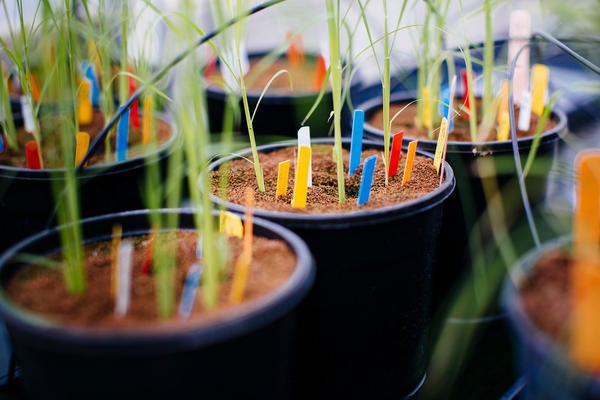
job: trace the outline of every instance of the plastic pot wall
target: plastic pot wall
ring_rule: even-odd
[[[0,251],[6,249],[26,237],[56,225],[56,203],[53,193],[53,184],[64,186],[64,169],[42,170],[33,170],[0,165],[0,220],[3,228],[0,234]],[[118,212],[145,208],[143,197],[146,166],[151,163],[159,163],[161,176],[165,176],[167,159],[175,147],[181,145],[181,137],[173,130],[170,138],[159,147],[156,154],[128,159],[124,161],[86,167],[76,176],[80,190],[80,211],[83,218]]]
[[[570,363],[564,348],[560,346],[550,337],[535,326],[525,311],[518,290],[521,283],[533,267],[542,254],[553,249],[570,247],[570,237],[562,237],[524,255],[513,267],[513,271],[525,272],[524,274],[516,273],[512,276],[520,276],[514,281],[508,276],[504,283],[502,293],[502,303],[508,314],[508,318],[514,334],[514,345],[521,370],[526,380],[526,385],[522,394],[524,399],[547,400],[585,400],[600,399],[600,379],[596,376],[592,376],[577,369]]]
[[[257,209],[255,215],[288,227],[305,240],[315,257],[317,272],[315,285],[301,306],[298,332],[295,398],[401,398],[419,389],[424,379],[427,360],[427,332],[430,322],[431,272],[436,243],[442,216],[442,206],[454,189],[455,182],[452,169],[446,164],[445,181],[438,189],[419,199],[381,209],[359,211],[341,214],[302,214],[273,212]],[[235,212],[243,212],[243,207],[212,197],[219,206]],[[296,146],[295,140],[261,147],[260,152],[269,152],[281,147]],[[333,143],[332,139],[316,139],[313,143]],[[371,142],[364,142],[363,148],[382,146]],[[221,159],[209,167],[213,170],[226,159]]]
[[[293,233],[272,223],[255,219],[254,230],[256,235],[283,240],[297,256],[297,267],[289,279],[274,291],[255,301],[240,305],[225,318],[171,331],[140,329],[129,331],[97,331],[92,328],[68,327],[18,309],[0,291],[0,315],[6,321],[22,371],[23,384],[28,398],[61,399],[71,398],[92,399],[152,399],[205,397],[210,398],[249,398],[282,399],[289,398],[295,309],[312,284],[314,276],[314,262],[305,244]],[[87,242],[110,239],[113,224],[122,224],[124,236],[150,233],[147,210],[98,217],[83,222],[84,236]],[[59,249],[58,230],[52,230],[27,239],[5,253],[0,260],[0,281],[3,285],[20,264],[12,260],[15,254],[22,252],[44,255]],[[193,214],[184,211],[169,210],[180,214],[180,228],[193,229]]]
[[[258,104],[258,108],[253,120],[253,129],[256,136],[293,137],[297,137],[297,132],[306,116],[318,98],[318,92],[280,93],[267,91],[259,103],[260,91],[253,91],[248,93],[248,101],[251,115]],[[331,90],[327,90],[321,99],[316,109],[304,125],[311,127],[311,137],[328,137],[333,126],[329,116],[333,108],[333,101]],[[227,96],[227,93],[220,87],[215,84],[209,84],[206,88],[207,104],[210,132],[222,132]],[[238,104],[241,114],[241,121],[233,128],[247,135],[246,120],[243,110],[241,98]],[[348,130],[351,123],[351,117],[345,102],[342,112],[342,119],[343,129]],[[359,84],[358,79],[353,79],[348,95],[352,96],[358,90]],[[251,54],[250,57],[260,57],[266,55],[262,53]],[[285,74],[276,79],[288,79]],[[307,58],[315,58],[315,56],[307,55]]]
[[[494,195],[500,195],[506,222],[509,228],[524,220],[525,215],[518,186],[511,140],[480,143],[448,141],[446,160],[452,167],[456,176],[457,188],[448,202],[440,237],[437,259],[444,263],[435,270],[435,302],[439,303],[448,295],[451,287],[471,263],[469,237],[474,226],[480,222],[485,224],[488,218],[487,213],[489,201],[484,190],[484,184],[494,188]],[[560,111],[553,111],[552,118],[558,122],[555,127],[542,134],[536,157],[526,182],[527,193],[531,204],[535,207],[543,203],[545,199],[549,173],[557,156],[560,138],[567,133],[567,119],[565,114]],[[381,105],[381,98],[375,98],[357,107],[364,110],[366,122]],[[532,145],[533,138],[518,139],[520,157],[524,165]],[[383,132],[365,122],[365,138],[383,142]],[[392,104],[414,101],[414,92],[395,93],[391,98]],[[418,149],[433,153],[437,144],[436,140],[419,140]],[[489,232],[483,238],[484,246],[491,236]],[[414,139],[405,136],[403,140],[405,144]],[[491,173],[484,172],[491,168]],[[478,247],[475,251],[483,250]]]

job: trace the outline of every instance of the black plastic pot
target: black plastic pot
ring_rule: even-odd
[[[447,296],[457,277],[468,271],[471,261],[469,236],[476,223],[486,224],[488,201],[483,185],[497,185],[497,194],[501,196],[507,225],[512,226],[524,217],[516,173],[511,140],[479,143],[449,141],[448,142],[446,159],[454,170],[457,182],[457,189],[447,204],[449,211],[445,213],[437,259],[444,263],[435,270],[435,302],[439,303]],[[552,129],[543,133],[532,169],[526,180],[527,191],[530,203],[535,206],[541,204],[545,198],[549,172],[557,156],[559,140],[567,131],[567,117],[562,111],[554,111],[551,116],[558,124]],[[368,121],[375,111],[381,107],[382,98],[375,98],[356,107],[365,111],[365,121]],[[533,143],[533,137],[518,139],[520,157],[524,164]],[[365,122],[365,138],[383,142],[383,132]],[[414,92],[395,93],[391,99],[391,103],[402,103],[414,100]],[[419,140],[418,149],[429,152],[435,152],[436,140]],[[486,232],[482,238],[482,245],[486,245],[490,239],[490,232]],[[489,174],[485,172],[490,166],[495,173]],[[404,143],[414,139],[404,136]],[[481,251],[481,247],[474,250]]]
[[[526,381],[526,385],[522,394],[524,399],[547,400],[551,399],[582,400],[600,399],[600,378],[585,373],[573,366],[565,350],[544,332],[538,329],[525,312],[518,289],[525,276],[531,271],[536,262],[542,254],[553,249],[566,248],[570,245],[570,237],[564,237],[546,244],[539,249],[532,250],[521,258],[512,269],[514,273],[505,280],[502,292],[502,303],[507,311],[514,334],[515,350],[518,356],[520,366]]]
[[[426,338],[430,320],[431,274],[435,246],[441,222],[443,205],[453,191],[455,184],[452,169],[446,164],[444,183],[436,190],[418,199],[384,208],[339,214],[299,214],[255,209],[255,215],[288,227],[305,240],[315,257],[317,272],[315,285],[301,307],[298,333],[295,398],[395,398],[413,395],[424,382],[427,357]],[[269,152],[279,148],[298,145],[295,140],[259,147],[260,152]],[[213,197],[217,205],[236,212],[244,212],[244,207]],[[209,168],[213,170],[236,155],[214,162]],[[381,148],[380,144],[365,141],[364,148]],[[316,139],[312,142],[333,144],[333,139]],[[250,156],[249,149],[239,155]],[[345,140],[344,146],[349,147],[349,141]]]
[[[0,251],[4,250],[24,238],[56,224],[55,205],[53,194],[53,183],[64,181],[65,169],[35,170],[0,165],[0,219],[3,228],[0,234]],[[143,196],[146,165],[153,163],[159,163],[161,171],[165,171],[167,158],[177,146],[181,146],[181,137],[173,130],[169,139],[160,145],[156,154],[133,157],[121,162],[114,162],[89,166],[83,169],[77,176],[80,192],[80,211],[83,217],[88,217],[111,213],[144,208]]]
[[[302,126],[302,122],[318,98],[318,92],[278,93],[272,90],[266,92],[260,103],[253,120],[253,128],[256,135],[263,136],[297,137],[298,129]],[[311,137],[323,137],[330,136],[331,125],[330,114],[333,109],[333,101],[331,90],[327,90],[313,113],[305,124],[311,127]],[[222,88],[215,84],[208,83],[206,89],[207,104],[210,132],[221,132],[226,103],[227,94]],[[261,91],[249,91],[247,95],[251,114],[257,106]],[[348,130],[351,123],[348,107],[344,107],[342,111],[342,119],[343,129]],[[242,111],[241,120],[235,129],[247,135],[246,120]],[[359,80],[353,78],[349,94],[351,97],[359,86]],[[264,53],[250,54],[250,57],[263,57]],[[315,55],[305,55],[310,59],[316,59]],[[243,110],[241,98],[238,106]],[[287,79],[286,75],[277,79]]]
[[[297,266],[290,278],[274,291],[257,300],[240,305],[223,318],[176,330],[141,329],[115,331],[65,326],[15,307],[0,289],[0,316],[6,321],[22,371],[26,397],[34,399],[153,399],[206,397],[228,399],[243,398],[285,399],[289,397],[292,339],[294,328],[294,310],[311,286],[314,276],[314,262],[306,245],[293,233],[272,223],[254,219],[254,231],[256,235],[284,241],[297,257]],[[136,211],[97,217],[82,222],[86,242],[110,239],[113,224],[122,224],[124,237],[150,232],[148,211]],[[0,282],[2,286],[22,264],[13,260],[16,254],[23,253],[45,255],[60,249],[59,228],[33,236],[11,248],[0,259]],[[181,229],[193,229],[193,213],[181,210],[163,210],[162,213],[179,213]]]

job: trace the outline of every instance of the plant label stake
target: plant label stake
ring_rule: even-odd
[[[119,247],[118,252],[118,270],[117,293],[117,297],[115,307],[115,314],[118,316],[125,316],[128,310],[130,302],[131,282],[131,275],[133,256],[133,245],[131,240],[124,240]]]
[[[584,370],[594,373],[600,366],[600,344],[597,336],[600,331],[600,320],[597,315],[600,304],[600,248],[599,244],[600,236],[600,150],[585,151],[577,157],[576,166],[578,179],[576,185],[576,204],[573,229],[574,255],[575,260],[572,266],[570,279],[571,285],[570,291],[572,304],[570,350],[573,361]]]
[[[531,112],[539,116],[542,115],[545,103],[549,76],[549,69],[547,66],[540,64],[536,64],[532,66],[531,79]]]
[[[276,198],[283,195],[287,194],[290,165],[291,164],[290,160],[286,160],[278,163],[278,176],[277,181]]]
[[[511,64],[518,51],[530,40],[531,34],[531,18],[529,12],[525,10],[515,10],[510,13],[509,32],[508,55],[508,63]],[[515,67],[513,78],[513,83],[514,103],[518,105],[522,104],[522,92],[528,88],[528,80],[530,52],[529,48],[525,48],[520,55]]]
[[[23,118],[25,132],[32,133],[34,132],[34,124],[33,113],[29,102],[26,96],[20,96],[21,109]]]
[[[97,48],[96,44],[93,40],[89,40],[88,43],[88,56],[90,59],[94,69],[94,75],[97,77],[101,70],[100,54]]]
[[[500,141],[504,141],[509,140],[510,136],[510,121],[509,114],[506,112],[501,115],[498,116],[499,120],[499,122],[497,134],[497,140]]]
[[[365,204],[369,201],[373,178],[375,165],[377,157],[377,155],[374,155],[365,159],[363,169],[357,202],[357,206],[361,206]]]
[[[91,123],[93,118],[93,110],[92,103],[90,100],[90,89],[91,83],[89,79],[85,78],[81,80],[78,95],[78,120],[79,124],[83,125],[87,125]]]
[[[423,90],[423,126],[426,128],[430,128],[432,124],[431,107],[431,103],[430,92],[428,87],[424,87]]]
[[[34,140],[29,140],[25,146],[26,152],[27,168],[37,170],[41,169],[41,166],[39,150],[37,142]]]
[[[143,115],[142,138],[142,144],[148,144],[152,135],[152,123],[153,103],[153,99],[152,95],[148,94],[144,99],[143,104]]]
[[[518,129],[522,131],[528,131],[530,127],[531,111],[531,95],[528,90],[524,90],[521,97],[522,101],[519,114],[518,125]]]
[[[254,203],[254,190],[250,187],[246,189],[246,208],[244,220],[244,229],[243,248],[241,253],[236,262],[230,295],[230,301],[236,304],[242,301],[248,277],[249,269],[252,258],[253,224],[253,220],[252,215]]]
[[[393,136],[392,141],[392,147],[390,155],[390,162],[388,168],[388,178],[396,175],[398,170],[400,158],[401,158],[401,150],[403,135],[404,131],[400,131]]]
[[[76,167],[80,163],[87,151],[89,147],[90,139],[90,135],[85,132],[78,132],[76,139],[76,146],[75,165]]]
[[[220,223],[220,232],[232,237],[243,238],[243,234],[244,230],[242,221],[240,217],[233,213],[226,211],[220,211],[219,219]]]
[[[310,169],[311,148],[306,146],[301,146],[298,155],[292,201],[291,204],[293,208],[305,208],[307,200],[308,181],[309,167]]]
[[[323,54],[320,54],[317,59],[315,67],[315,71],[313,87],[317,91],[321,89],[324,84],[327,73],[327,63],[325,58]]]
[[[290,43],[288,47],[287,56],[289,61],[292,66],[297,67],[305,63],[305,55],[303,49],[302,39],[301,35],[296,35],[296,38],[292,32],[288,32],[286,36]]]
[[[181,297],[178,314],[181,318],[189,318],[193,308],[196,297],[198,287],[202,274],[203,270],[199,263],[195,262],[190,267],[187,272]]]
[[[356,109],[354,113],[353,123],[351,137],[350,153],[349,168],[348,175],[353,175],[360,165],[362,149],[363,132],[364,118],[364,111]]]
[[[111,253],[111,288],[110,286],[111,297],[115,298],[117,290],[117,286],[118,276],[117,272],[118,270],[118,251],[121,243],[122,229],[121,225],[115,225],[112,230]]]
[[[497,122],[500,123],[500,121],[503,117],[501,116],[509,113],[508,104],[508,94],[509,90],[508,84],[508,80],[502,80],[501,86],[500,93],[498,97],[497,118]]]
[[[448,135],[448,120],[443,116],[441,123],[439,131],[437,143],[434,157],[433,164],[438,174],[440,173],[440,168],[443,160],[442,159],[447,139]]]
[[[448,142],[448,135],[453,129],[454,110],[453,108],[456,89],[457,79],[456,75],[454,75],[451,82],[450,88],[449,101],[448,100],[449,107],[447,113],[448,128],[447,130],[442,156],[441,165],[439,173],[440,177],[439,183],[440,187],[444,178],[444,172],[445,164],[444,162],[446,158]]]
[[[466,119],[470,119],[470,112],[471,108],[470,99],[470,94],[471,88],[469,84],[469,78],[467,73],[467,69],[461,71],[461,77],[463,89],[463,102],[464,108],[467,112],[466,111],[465,117]]]
[[[90,100],[93,106],[97,107],[99,104],[100,89],[97,77],[95,70],[95,66],[92,62],[88,61],[83,61],[81,64],[81,69],[85,78],[89,80],[91,84],[90,87]]]
[[[31,94],[34,101],[38,102],[40,98],[40,88],[37,80],[34,74],[30,74],[29,77],[31,88]]]
[[[298,134],[298,150],[302,146],[311,147],[310,133],[310,129],[307,125],[299,129]],[[312,162],[313,161],[309,160],[309,164],[307,185],[312,188]]]
[[[451,133],[453,130],[454,124],[453,126],[454,116],[454,101],[456,90],[457,78],[455,74],[452,79],[450,87],[450,91],[448,99],[448,103],[449,107],[448,108],[446,117],[448,121],[448,133]],[[445,150],[443,159],[445,160]],[[447,140],[446,145],[447,147]]]
[[[117,156],[117,161],[121,162],[122,161],[126,160],[127,156],[128,145],[129,127],[129,109],[126,109],[121,115],[118,123],[117,130],[116,150]]]
[[[209,78],[216,73],[217,61],[217,57],[216,53],[215,53],[209,49],[207,52],[208,54],[206,60],[207,58],[204,74],[206,78]]]
[[[452,108],[451,106],[453,102],[453,97],[451,94],[451,87],[444,87],[441,92],[441,96],[442,100],[439,104],[438,110],[439,114],[442,118],[446,118],[448,122],[448,131],[449,133],[453,131],[453,127]]]
[[[405,168],[403,176],[403,180],[402,185],[405,185],[410,179],[412,171],[418,140],[414,140],[409,143],[407,153],[407,157],[405,165]]]
[[[498,128],[497,133],[497,141],[503,141],[508,140],[510,136],[510,124],[508,104],[508,93],[509,89],[507,80],[503,80],[502,83],[500,93],[498,98],[497,117]],[[523,110],[521,107],[521,113]]]
[[[141,273],[147,275],[150,273],[152,264],[153,256],[154,252],[155,244],[158,239],[158,234],[159,226],[158,224],[154,224],[151,234],[149,238],[149,242],[144,259],[142,264]]]
[[[131,125],[135,128],[140,128],[139,111],[139,103],[137,99],[135,99],[130,108],[130,121]],[[131,97],[136,91],[137,87],[135,79],[131,76],[128,77],[129,94]]]

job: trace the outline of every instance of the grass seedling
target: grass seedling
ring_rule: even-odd
[[[12,26],[9,12],[7,2],[2,2],[7,24],[8,23],[10,43],[0,36],[0,44],[3,50],[8,56],[13,63],[13,67],[17,77],[24,100],[34,116],[37,112],[34,102],[32,85],[31,56],[31,47],[34,42],[35,31],[37,27],[37,17],[40,12],[40,6],[46,8],[50,6],[45,2],[39,2],[35,10],[34,18],[31,24],[26,23],[24,15],[23,0],[18,0],[16,3],[18,14],[18,29]],[[33,118],[32,136],[37,143],[41,153],[41,135],[39,123],[37,119]],[[10,144],[15,149],[18,145],[15,137],[9,138]],[[43,165],[42,160],[40,154],[40,164]]]
[[[439,89],[441,80],[439,68],[435,65],[441,58],[442,51],[443,31],[445,25],[450,3],[448,0],[427,0],[424,21],[419,42],[419,46],[424,46],[420,50],[416,52],[419,65],[417,80],[417,97],[420,101],[417,102],[417,126],[428,128],[431,132],[434,126],[438,125],[440,119],[435,112],[436,105],[439,98]]]
[[[407,4],[407,0],[402,1],[402,5],[395,24],[395,27],[391,33],[388,26],[388,4],[387,0],[382,0],[383,12],[383,68],[381,65],[377,56],[374,41],[369,26],[365,10],[365,4],[359,0],[359,5],[361,9],[361,16],[368,35],[373,55],[377,65],[381,81],[382,95],[383,124],[384,142],[384,165],[390,165],[390,147],[391,133],[390,106],[391,80],[391,59],[394,46],[400,26]],[[388,184],[389,174],[385,174],[385,183]],[[393,31],[393,36],[390,43],[390,37]]]
[[[57,37],[55,49],[55,56],[64,62],[55,63],[52,72],[53,80],[46,85],[52,85],[50,90],[60,95],[59,99],[64,99],[64,103],[58,103],[59,114],[51,116],[59,121],[60,133],[59,131],[63,171],[50,170],[52,174],[58,176],[53,182],[54,197],[57,204],[57,220],[60,225],[66,225],[66,229],[61,230],[61,242],[65,263],[64,271],[67,289],[72,293],[83,293],[86,289],[85,272],[83,258],[83,245],[80,218],[78,181],[75,169],[75,138],[78,131],[77,108],[77,100],[79,87],[76,61],[79,55],[76,26],[70,0],[65,0],[62,8],[53,9],[49,2],[44,2],[44,11],[54,26]]]
[[[8,84],[9,76],[8,71],[5,70],[4,63],[0,63],[0,68],[0,132],[4,133],[8,143],[4,143],[4,138],[0,138],[2,142],[2,147],[10,147],[15,150],[18,147],[16,133],[16,128],[14,122],[14,118],[11,107],[10,100],[10,94]]]
[[[336,162],[338,190],[338,199],[340,203],[344,203],[346,199],[343,162],[342,157],[342,142],[341,119],[342,97],[342,66],[340,44],[340,32],[342,27],[341,23],[340,0],[326,0],[326,8],[329,40],[330,72],[333,102],[334,136],[334,158]]]
[[[247,62],[247,55],[243,53],[244,47],[243,39],[245,31],[244,26],[244,21],[242,20],[233,27],[232,36],[228,36],[229,32],[224,32],[224,36],[222,42],[224,47],[222,53],[226,57],[220,57],[223,62],[226,58],[231,67],[227,66],[231,70],[221,69],[227,74],[231,73],[231,75],[236,81],[236,85],[242,100],[248,134],[253,156],[253,161],[258,189],[263,194],[265,190],[264,180],[257,149],[252,120],[253,118],[249,107],[247,90],[245,76],[248,67]],[[212,4],[215,11],[216,18],[219,23],[223,23],[227,15],[231,17],[236,16],[240,17],[246,3],[242,0],[235,0],[235,5],[232,0],[227,0],[226,4],[227,10],[224,9],[220,1],[213,1]]]

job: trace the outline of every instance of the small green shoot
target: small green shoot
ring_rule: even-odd
[[[340,7],[340,0],[326,0],[326,8],[329,40],[330,62],[330,72],[333,102],[334,132],[334,157],[336,161],[338,190],[338,201],[343,204],[346,200],[344,173],[344,169],[342,157],[342,142],[341,119],[342,97],[342,66],[340,54],[340,32],[341,28]]]

